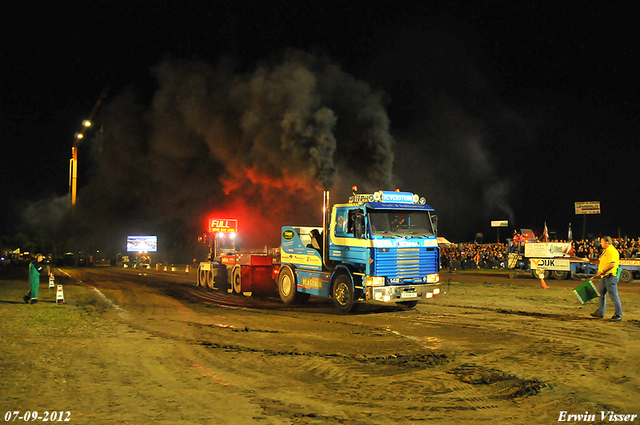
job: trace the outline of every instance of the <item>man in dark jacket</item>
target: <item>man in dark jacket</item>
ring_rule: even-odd
[[[40,275],[43,269],[43,258],[42,254],[37,254],[34,260],[30,263],[29,268],[29,273],[30,291],[22,299],[27,303],[34,304],[38,302],[38,293],[40,281]]]

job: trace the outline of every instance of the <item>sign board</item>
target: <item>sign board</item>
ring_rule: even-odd
[[[571,243],[550,242],[548,243],[529,243],[525,244],[525,256],[529,258],[548,258],[569,257],[570,255]]]
[[[600,201],[589,201],[587,202],[575,202],[575,214],[600,214]]]
[[[209,219],[209,232],[237,232],[238,222],[237,224],[237,219]]]
[[[501,220],[497,221],[491,221],[491,226],[494,227],[508,227],[508,220]]]
[[[530,259],[530,266],[531,270],[542,269],[547,270],[570,271],[570,263],[569,259],[552,258],[544,259],[539,258],[537,259]]]

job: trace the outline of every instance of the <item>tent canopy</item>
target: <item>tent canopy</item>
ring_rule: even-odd
[[[456,246],[455,245],[455,244],[451,242],[444,237],[437,237],[437,242],[439,246],[450,247]]]

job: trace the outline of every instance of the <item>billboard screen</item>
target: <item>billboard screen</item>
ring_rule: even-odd
[[[157,236],[127,236],[127,252],[157,252]]]

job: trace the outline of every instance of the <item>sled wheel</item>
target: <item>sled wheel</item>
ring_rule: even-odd
[[[633,273],[629,270],[622,270],[620,273],[620,282],[624,283],[628,283],[632,281],[633,277]]]
[[[233,272],[232,288],[233,292],[234,293],[238,294],[242,294],[242,287],[241,270],[240,268],[236,268]]]
[[[557,280],[563,280],[568,278],[569,274],[569,272],[565,271],[554,270],[553,272],[552,270],[552,277]]]

